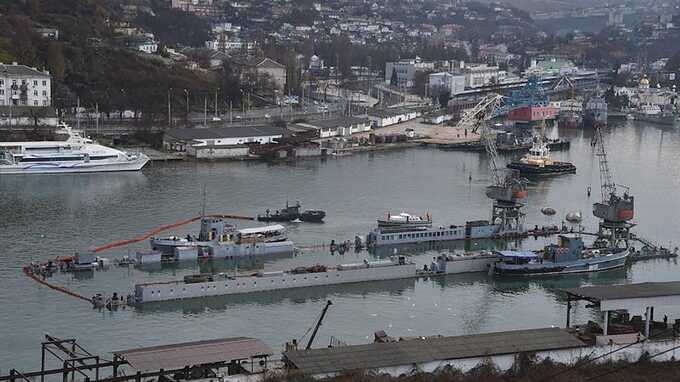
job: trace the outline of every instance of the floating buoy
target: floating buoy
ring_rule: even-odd
[[[582,216],[580,212],[571,212],[566,215],[566,220],[572,223],[580,223],[582,220]]]
[[[556,214],[556,210],[552,208],[548,207],[546,207],[541,209],[541,212],[545,215],[551,216]]]

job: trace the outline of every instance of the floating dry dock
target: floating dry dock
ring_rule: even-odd
[[[453,256],[441,256],[423,269],[417,271],[415,263],[405,256],[396,256],[387,260],[373,261],[365,261],[361,263],[343,264],[334,267],[319,265],[308,267],[300,267],[289,271],[263,272],[247,275],[231,276],[222,274],[206,276],[187,276],[184,280],[164,282],[136,284],[134,296],[137,304],[143,303],[215,296],[229,295],[307,287],[313,287],[366,282],[473,272],[486,272],[490,265],[497,260],[497,256],[489,252],[481,252],[467,255]]]

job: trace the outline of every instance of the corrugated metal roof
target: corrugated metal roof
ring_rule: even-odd
[[[118,351],[113,353],[126,360],[136,371],[156,371],[161,369],[170,370],[182,369],[186,366],[199,365],[247,359],[252,357],[273,355],[273,351],[270,347],[258,339],[243,337],[199,341]]]
[[[563,289],[567,293],[585,298],[600,300],[608,300],[638,298],[645,298],[669,296],[680,296],[680,280],[673,282],[652,282],[621,285],[588,286],[586,287]]]
[[[556,328],[546,328],[450,337],[441,337],[410,340],[391,343],[380,343],[332,348],[290,351],[284,353],[285,358],[295,367],[308,374],[322,374],[415,364],[420,363],[526,352],[531,352],[583,347],[585,343],[564,329]]]
[[[284,135],[284,130],[280,128],[271,126],[250,126],[248,127],[209,128],[177,128],[168,130],[165,134],[176,139],[182,140],[211,139],[247,137],[271,136],[276,135]]]

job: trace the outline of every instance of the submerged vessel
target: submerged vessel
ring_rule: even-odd
[[[597,124],[602,125],[607,125],[607,104],[604,98],[599,96],[594,96],[589,98],[584,108],[583,123],[584,127],[593,127]]]
[[[434,227],[416,227],[404,230],[405,229],[383,228],[379,227],[375,229],[367,235],[367,245],[371,247],[377,247],[387,245],[409,244],[414,243],[444,241],[478,239],[493,238],[500,234],[502,228],[500,224],[492,224],[485,220],[465,222],[465,225],[454,225]]]
[[[569,162],[555,161],[551,159],[550,150],[544,141],[542,135],[534,139],[534,143],[528,154],[525,155],[519,159],[508,164],[506,168],[519,171],[522,176],[544,176],[565,174],[576,173],[576,166]]]
[[[494,274],[500,276],[522,276],[553,275],[604,271],[623,267],[630,253],[629,248],[586,248],[581,237],[574,235],[560,235],[559,244],[547,246],[543,251],[498,251],[499,261],[492,266]]]
[[[41,174],[64,173],[103,172],[134,171],[140,171],[150,159],[142,153],[130,153],[103,146],[73,130],[65,124],[60,124],[61,132],[69,136],[66,141],[1,142],[0,143],[0,174]]]
[[[150,239],[151,252],[137,252],[137,264],[163,263],[196,260],[200,258],[218,259],[222,258],[226,259],[247,256],[257,256],[275,254],[292,254],[295,250],[293,242],[287,239],[287,230],[281,225],[276,225],[261,227],[238,229],[221,219],[206,217],[201,219],[201,229],[198,237],[188,235],[184,239],[176,236],[166,237],[154,237]]]
[[[301,212],[301,204],[297,201],[296,204],[291,207],[287,202],[284,209],[275,211],[273,214],[268,209],[264,215],[258,215],[256,220],[267,222],[291,222],[297,220],[308,222],[322,222],[326,215],[325,211],[319,210],[305,210]]]
[[[663,125],[674,125],[677,119],[676,115],[670,111],[663,109],[658,105],[652,104],[646,104],[639,107],[634,114],[634,120],[648,122]]]
[[[239,294],[297,288],[305,288],[332,285],[416,277],[416,265],[403,255],[386,260],[372,261],[350,264],[341,264],[334,267],[330,266],[318,265],[307,267],[300,267],[286,271],[261,272],[234,276],[223,274],[194,277],[189,277],[179,281],[147,283],[135,285],[135,302],[139,304],[157,301],[164,301],[193,298]]]
[[[377,222],[379,228],[385,228],[402,229],[406,230],[421,227],[432,227],[432,218],[429,213],[424,216],[413,215],[403,212],[402,213],[395,215],[388,213],[386,219],[378,219]]]

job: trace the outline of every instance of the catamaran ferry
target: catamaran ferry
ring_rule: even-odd
[[[128,153],[101,145],[73,130],[65,124],[58,125],[68,136],[67,141],[4,142],[0,142],[0,174],[40,174],[63,173],[101,172],[138,171],[150,160],[146,155],[139,153]]]

